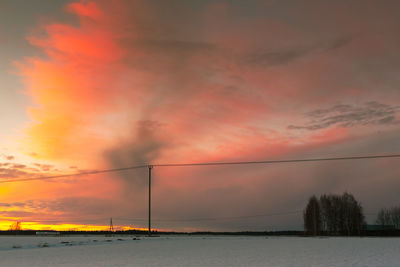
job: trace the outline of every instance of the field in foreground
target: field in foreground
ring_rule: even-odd
[[[171,236],[151,237],[119,236],[108,237],[102,236],[64,236],[50,237],[28,236],[0,236],[0,266],[7,266],[131,266],[399,266],[400,260],[400,238],[316,238],[294,237],[205,236]]]

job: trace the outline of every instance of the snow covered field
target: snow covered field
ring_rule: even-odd
[[[0,266],[8,267],[17,266],[149,266],[400,266],[400,238],[314,238],[292,237],[204,236],[171,236],[151,237],[119,236],[108,237],[91,235],[93,236],[64,236],[50,237],[28,236],[0,236]],[[140,240],[133,240],[133,238],[140,238]]]

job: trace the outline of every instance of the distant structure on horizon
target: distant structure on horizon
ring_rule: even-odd
[[[109,230],[110,232],[114,232],[114,230],[112,218],[110,218],[110,223]]]

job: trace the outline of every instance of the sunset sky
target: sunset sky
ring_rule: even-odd
[[[74,173],[147,164],[242,161],[373,155],[400,154],[400,2],[396,0],[308,0],[300,1],[278,0],[185,0],[71,0],[0,0],[0,180]],[[370,159],[372,160],[291,164],[202,167],[160,167],[154,169],[153,207],[154,227],[159,229],[180,230],[255,230],[302,229],[302,209],[312,194],[351,192],[362,203],[368,222],[373,223],[378,208],[399,205],[400,159]],[[7,229],[12,222],[21,220],[23,229],[104,229],[111,216],[118,227],[146,228],[147,204],[147,168],[130,171],[38,181],[0,184],[0,229]],[[266,214],[272,215],[238,219],[226,218]]]

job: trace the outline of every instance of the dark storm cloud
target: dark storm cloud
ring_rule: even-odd
[[[301,126],[297,125],[289,125],[288,129],[296,129],[317,130],[327,128],[331,126],[350,127],[361,125],[383,125],[398,124],[399,122],[397,115],[400,111],[400,106],[393,106],[375,102],[369,102],[361,106],[345,104],[336,105],[328,109],[319,109],[306,113],[306,116],[312,120],[305,125]]]

